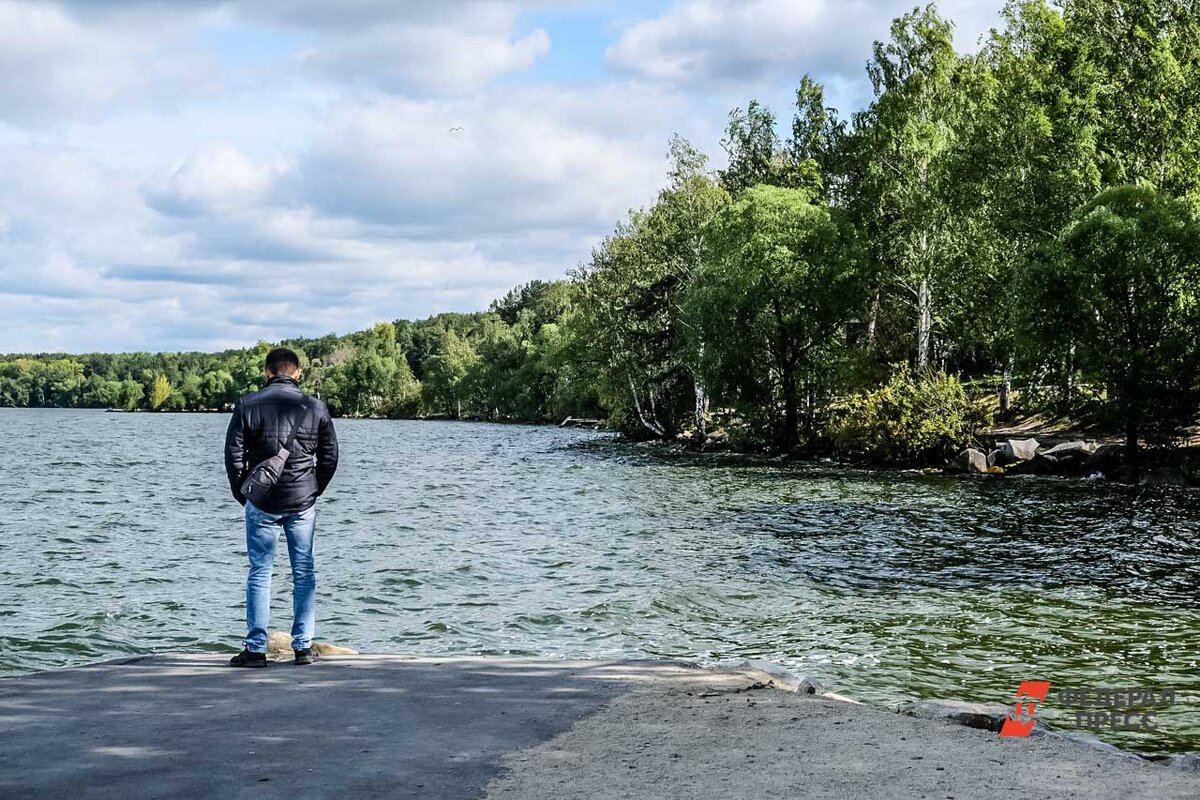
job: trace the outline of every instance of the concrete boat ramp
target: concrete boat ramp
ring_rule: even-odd
[[[1000,739],[996,734],[777,689],[755,671],[713,672],[674,662],[364,656],[326,659],[308,668],[278,663],[263,671],[225,668],[225,656],[163,655],[0,679],[0,798],[469,798],[559,800],[566,798],[925,798],[940,800],[1071,798],[1200,798],[1200,773],[1171,769],[1057,738]]]

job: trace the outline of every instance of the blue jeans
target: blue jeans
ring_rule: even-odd
[[[294,619],[291,633],[293,649],[307,649],[311,643],[315,625],[315,598],[316,580],[313,553],[316,513],[315,504],[300,513],[274,514],[262,511],[247,500],[245,507],[246,538],[249,566],[246,590],[247,616],[247,635],[244,646],[252,652],[266,652],[268,643],[268,629],[270,613],[270,590],[274,561],[280,528],[285,532],[293,582],[293,603]]]

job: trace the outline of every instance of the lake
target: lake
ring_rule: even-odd
[[[1157,733],[1107,733],[1103,738],[1140,751],[1200,750],[1200,614],[1200,491],[1035,478],[961,479],[670,454],[659,448],[625,445],[591,431],[471,423],[337,420],[343,463],[317,514],[318,638],[371,653],[532,655],[569,658],[676,657],[710,664],[768,658],[864,701],[891,706],[924,696],[1010,702],[1021,680],[1051,680],[1051,700],[1038,717],[1073,727],[1074,714],[1053,705],[1058,686],[1174,687],[1179,703],[1159,716]],[[236,651],[242,637],[245,561],[241,508],[230,498],[221,463],[226,415],[115,414],[93,411],[0,409],[0,674],[13,674],[153,651]],[[273,630],[290,628],[290,586],[282,542],[274,587]]]

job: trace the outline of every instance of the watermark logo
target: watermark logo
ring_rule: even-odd
[[[1156,731],[1156,708],[1172,707],[1176,701],[1175,688],[1081,688],[1063,687],[1056,697],[1062,705],[1074,708],[1075,730],[1145,731]],[[1014,709],[1009,711],[999,733],[1000,737],[1027,738],[1034,728],[1037,711],[1046,700],[1051,685],[1050,681],[1023,681],[1017,689]]]
[[[1156,730],[1156,708],[1169,708],[1176,704],[1176,692],[1174,688],[1063,688],[1058,697],[1063,705],[1076,707],[1074,712],[1076,729],[1147,732]]]
[[[1040,704],[1045,701],[1051,685],[1049,681],[1023,681],[1016,691],[1016,701],[1014,710],[1010,711],[1002,726],[999,735],[1003,737],[1025,737],[1029,736],[1034,726],[1034,718]]]

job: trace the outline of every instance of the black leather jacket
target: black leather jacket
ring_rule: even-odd
[[[250,468],[272,456],[285,444],[295,420],[300,416],[302,403],[307,405],[305,416],[297,431],[291,453],[280,479],[266,502],[260,505],[263,511],[279,514],[300,512],[310,507],[325,490],[335,473],[338,460],[338,444],[332,420],[325,403],[301,392],[296,381],[288,377],[275,377],[262,390],[238,399],[228,428],[225,447],[225,465],[232,493],[241,504],[246,502],[240,491],[240,484]]]

